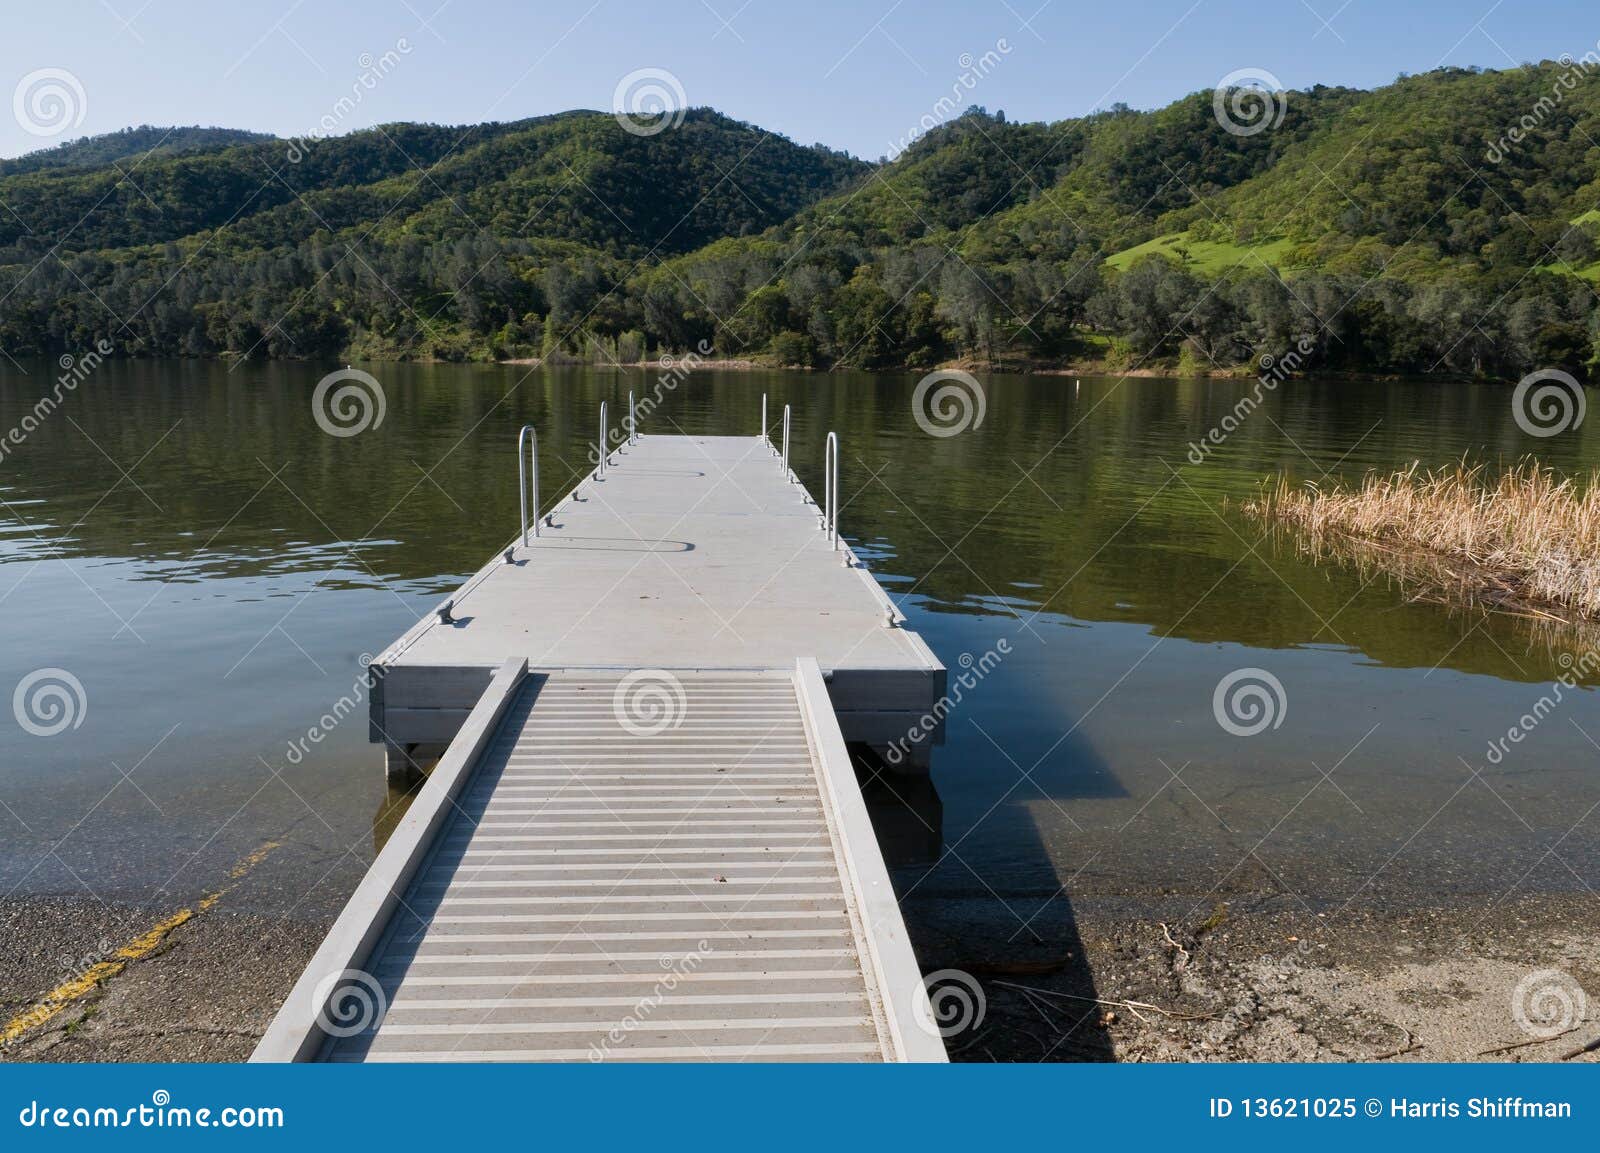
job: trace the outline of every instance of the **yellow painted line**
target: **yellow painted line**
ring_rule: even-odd
[[[67,1008],[122,972],[130,962],[140,960],[152,954],[172,932],[193,918],[196,914],[210,909],[246,875],[281,844],[277,842],[267,842],[234,865],[228,872],[229,884],[205,895],[197,903],[197,909],[183,908],[126,943],[113,954],[113,959],[96,963],[79,976],[58,986],[33,1006],[17,1015],[0,1030],[0,1047],[5,1046],[29,1031],[49,1021]]]

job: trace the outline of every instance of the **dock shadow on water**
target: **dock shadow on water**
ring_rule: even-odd
[[[940,866],[960,859],[959,850],[945,843],[942,802],[935,780],[947,751],[934,751],[932,773],[895,773],[869,746],[852,746],[857,773],[877,837],[893,876],[907,926],[925,976],[934,1026],[943,1036],[952,1061],[1113,1061],[1117,1055],[1102,1022],[1102,1004],[1070,897],[1070,878],[1061,874],[1036,823],[1028,818],[1008,825],[1008,854],[1019,876],[1055,876],[1055,887],[1025,886],[1026,892],[997,893],[967,865],[963,870],[981,896],[946,896],[931,879]]]

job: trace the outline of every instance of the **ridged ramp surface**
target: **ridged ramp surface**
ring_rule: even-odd
[[[674,676],[559,674],[533,679],[513,704],[368,968],[381,984],[388,1008],[376,1028],[331,1042],[327,1059],[408,1061],[699,1060],[882,1060],[889,1052],[880,1004],[859,960],[863,945],[793,680],[788,675],[732,672]]]

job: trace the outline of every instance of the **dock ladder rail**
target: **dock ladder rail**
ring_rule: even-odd
[[[630,446],[638,444],[637,419],[637,408],[634,391],[630,389],[628,395],[629,406],[628,413],[628,438],[627,442]]]
[[[521,658],[502,665],[256,1047],[251,1061],[856,1060],[944,1062],[947,1054],[821,669],[807,656],[790,669],[568,670],[531,674]],[[678,726],[644,730],[642,714],[661,704],[678,710]],[[649,997],[654,1011],[634,1029],[615,1026]]]
[[[824,500],[821,512],[822,525],[835,551],[839,551],[838,516],[839,484],[838,470],[839,458],[839,444],[837,434],[831,430],[827,435],[825,446],[824,479]]]
[[[531,425],[523,425],[518,433],[518,474],[521,511],[521,543],[525,548],[528,544],[529,512],[530,503],[529,494],[531,490],[532,522],[535,536],[540,536],[540,503],[538,481],[538,441],[536,429]],[[529,450],[526,455],[523,450],[525,442]]]
[[[790,433],[791,423],[791,409],[789,404],[785,404],[783,409],[782,432],[781,466],[786,477],[792,484],[795,479],[790,471],[789,464]]]
[[[608,410],[607,401],[601,400],[599,408],[599,421],[597,450],[599,458],[594,475],[597,480],[604,478],[607,468],[609,455],[608,440]]]

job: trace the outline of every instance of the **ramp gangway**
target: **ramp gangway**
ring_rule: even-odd
[[[533,521],[506,552],[374,662],[385,701],[374,700],[374,730],[394,749],[385,721],[446,742],[443,754],[256,1048],[253,1061],[837,1060],[944,1061],[946,1056],[845,742],[885,736],[931,708],[944,671],[837,536],[837,439],[829,442],[828,499],[819,511],[767,438],[641,437],[629,424],[628,447],[607,455],[592,477],[543,517],[534,494]],[[681,538],[689,547],[661,555],[639,544]],[[667,581],[640,560],[679,566]],[[697,610],[731,627],[700,628]]]

